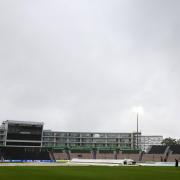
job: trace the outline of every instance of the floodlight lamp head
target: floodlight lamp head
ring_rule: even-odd
[[[141,106],[135,106],[137,107],[133,107],[132,111],[137,114],[138,114],[142,115],[143,113],[143,107]]]

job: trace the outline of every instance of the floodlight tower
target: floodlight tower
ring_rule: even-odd
[[[139,145],[138,135],[139,129],[138,130],[139,126],[139,115],[137,111],[137,149]]]
[[[139,146],[139,135],[138,137],[139,131],[139,114],[142,114],[143,113],[143,109],[140,105],[139,107],[135,107],[133,108],[133,112],[137,113],[136,114],[136,139],[137,143],[136,141],[137,149]]]

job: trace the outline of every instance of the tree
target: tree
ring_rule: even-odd
[[[179,146],[180,144],[180,139],[176,139],[178,140],[176,141]]]
[[[160,143],[163,145],[169,145],[167,146],[172,145],[177,145],[177,143],[176,139],[174,139],[170,137],[168,138],[162,139],[164,140]]]

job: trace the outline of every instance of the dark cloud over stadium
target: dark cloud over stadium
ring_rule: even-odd
[[[180,89],[180,19],[180,1],[160,0],[100,0],[96,1],[78,0],[56,0],[52,1],[42,0],[35,1],[25,0],[10,1],[0,0],[0,7],[0,110],[0,120],[12,119],[21,120],[44,121],[47,128],[56,130],[73,131],[111,131],[116,132],[136,130],[136,118],[131,109],[135,106],[142,106],[144,113],[140,117],[140,128],[144,134],[160,134],[167,136],[179,137],[179,125]]]

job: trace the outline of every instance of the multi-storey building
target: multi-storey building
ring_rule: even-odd
[[[2,126],[4,125],[0,126],[0,146],[4,146],[5,144],[5,128]]]
[[[133,149],[142,148],[143,150],[147,149],[149,145],[156,145],[160,144],[162,140],[162,136],[145,136],[138,132],[138,148],[137,145],[137,132],[117,133],[93,132],[63,132],[59,131],[43,130],[43,122],[19,121],[8,120],[3,122],[0,128],[0,146],[9,147],[45,147],[58,148],[63,147],[73,148],[80,147],[103,148],[108,148],[129,149]]]
[[[42,141],[43,127],[43,123],[41,122],[37,122],[19,121],[8,120],[3,122],[0,128],[0,142],[1,146],[5,146],[10,147],[17,146],[42,146]]]
[[[134,147],[134,133],[113,133],[93,132],[57,132],[44,130],[43,133],[43,146],[48,147],[96,147],[117,147],[122,148],[133,149]]]
[[[146,152],[148,151],[149,147],[151,147],[153,145],[161,145],[162,139],[163,141],[163,136],[157,135],[152,135],[144,136],[146,135],[141,135],[139,138],[139,145],[140,149]]]

